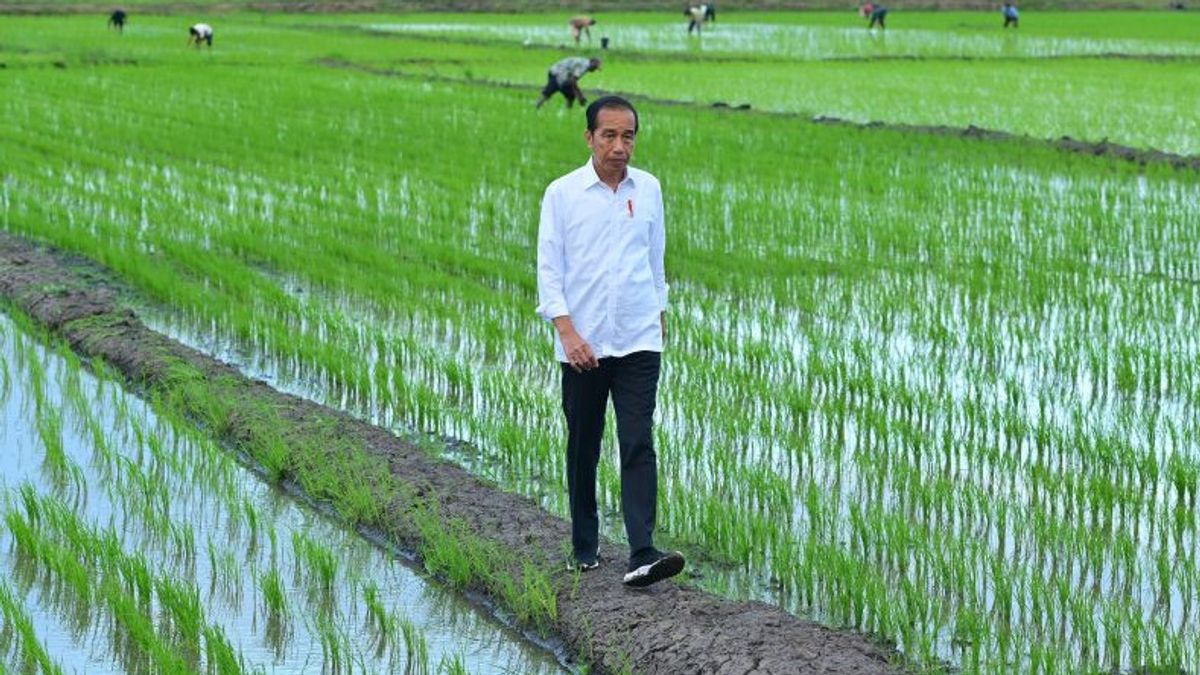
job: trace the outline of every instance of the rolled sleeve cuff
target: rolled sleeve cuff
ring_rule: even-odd
[[[537,307],[536,312],[547,321],[552,321],[557,317],[569,314],[565,302],[561,300],[551,300],[542,303]]]

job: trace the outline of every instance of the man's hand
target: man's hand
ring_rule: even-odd
[[[581,372],[597,368],[599,364],[590,346],[578,333],[572,331],[567,335],[561,335],[565,354],[571,367],[577,372]]]
[[[555,318],[553,322],[558,332],[564,349],[564,353],[571,368],[577,372],[598,368],[599,364],[589,344],[577,333],[569,316],[564,315]]]

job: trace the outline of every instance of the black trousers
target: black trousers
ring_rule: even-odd
[[[577,373],[567,364],[562,364],[563,407],[568,427],[567,462],[568,491],[572,524],[572,545],[576,559],[588,559],[597,553],[599,522],[596,499],[596,478],[608,400],[611,395],[617,424],[617,434],[620,451],[621,504],[627,537],[633,555],[653,546],[652,536],[655,524],[657,492],[657,462],[653,444],[652,427],[661,363],[661,353],[642,351],[623,356],[599,359],[599,368]]]

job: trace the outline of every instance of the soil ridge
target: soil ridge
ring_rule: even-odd
[[[121,299],[124,292],[107,271],[82,258],[36,245],[25,239],[0,230],[0,296],[68,342],[80,356],[102,359],[134,383],[149,386],[171,383],[172,366],[181,360],[202,373],[205,381],[231,383],[248,404],[276,409],[285,439],[320,428],[352,441],[385,460],[393,475],[433,502],[446,528],[466,527],[517,560],[555,566],[551,578],[557,603],[557,619],[549,629],[594,672],[758,674],[843,673],[899,673],[896,654],[856,632],[831,629],[800,618],[765,603],[730,601],[669,580],[644,591],[628,590],[619,583],[627,550],[607,541],[602,547],[606,562],[599,570],[580,575],[566,572],[558,559],[569,536],[569,524],[545,511],[528,498],[507,493],[476,478],[457,465],[430,457],[425,451],[387,431],[338,411],[276,390],[229,365],[149,329]],[[229,418],[218,434],[233,444],[250,432],[248,415]],[[402,503],[384,505],[385,518],[404,521],[406,512]],[[421,536],[418,528],[388,527],[388,537]],[[400,548],[412,548],[413,541],[397,540]]]

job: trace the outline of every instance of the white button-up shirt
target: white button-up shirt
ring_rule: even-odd
[[[661,312],[667,308],[668,290],[664,268],[665,236],[661,187],[655,176],[631,166],[615,192],[598,178],[590,158],[585,165],[549,184],[542,202],[538,241],[538,313],[547,320],[569,315],[577,332],[589,344],[597,358],[622,356],[639,351],[662,351]],[[555,335],[555,350],[558,361],[567,361],[560,339]]]

